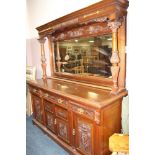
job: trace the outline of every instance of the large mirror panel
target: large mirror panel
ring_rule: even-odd
[[[109,78],[111,78],[111,64],[110,60],[112,53],[112,36],[113,35],[109,34],[108,35],[93,37],[86,38],[82,38],[71,40],[67,40],[55,43],[55,54],[56,72],[62,72],[74,74],[89,76],[99,76]]]

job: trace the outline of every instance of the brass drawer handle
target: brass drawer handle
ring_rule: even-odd
[[[62,104],[63,102],[63,100],[59,98],[58,101],[58,103]]]
[[[49,94],[47,93],[46,92],[44,96],[46,97],[49,97]]]
[[[33,92],[36,92],[38,90],[34,89],[33,88]]]
[[[84,113],[84,109],[80,108],[77,109],[78,113],[83,114]]]

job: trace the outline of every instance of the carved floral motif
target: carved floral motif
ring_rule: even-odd
[[[47,113],[47,126],[52,129],[53,129],[54,125],[54,120],[53,116]]]
[[[36,115],[36,119],[40,121],[42,121],[42,115],[41,111],[40,100],[36,98],[35,97],[34,103]]]
[[[68,31],[67,34],[68,37],[78,37],[82,35],[83,35],[83,33],[84,29],[81,28],[73,31]]]
[[[83,114],[92,119],[94,119],[94,111],[89,110],[84,108],[82,108],[76,105],[72,105],[71,108],[72,110],[80,114]]]
[[[95,121],[98,125],[100,122],[100,113],[96,111],[95,112]]]
[[[44,44],[46,40],[45,38],[40,38],[37,40],[41,43],[39,44]]]
[[[57,37],[54,38],[53,36],[53,40],[57,41],[60,40],[64,40],[68,38],[73,38],[80,37],[86,35],[92,34],[96,34],[101,32],[102,33],[106,32],[110,29],[109,28],[107,25],[106,27],[99,25],[89,25],[91,26],[87,26],[83,28],[74,29],[63,33],[58,34]]]
[[[114,32],[117,32],[117,30],[121,24],[121,22],[116,21],[112,22],[110,21],[109,20],[108,25],[112,31],[112,32],[116,33]]]
[[[92,21],[99,22],[103,22],[107,21],[108,18],[106,17],[100,17],[102,18],[97,18]]]
[[[59,122],[58,125],[59,130],[59,134],[63,139],[68,140],[68,136],[67,127],[65,123],[63,123]]]
[[[78,125],[79,139],[79,148],[88,154],[91,154],[92,152],[91,146],[92,140],[91,142],[92,137],[91,132],[91,125],[90,125],[79,120],[78,121]]]

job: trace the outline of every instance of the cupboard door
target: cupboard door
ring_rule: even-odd
[[[83,154],[88,155],[94,155],[94,127],[93,122],[87,119],[83,118],[79,115],[75,115],[74,119],[75,131],[74,136],[75,134],[75,146],[78,151]]]
[[[36,120],[37,120],[41,123],[43,123],[43,111],[41,103],[41,98],[35,95],[32,95],[33,105],[34,116]]]
[[[46,124],[47,128],[54,132],[55,134],[55,118],[53,114],[49,112],[45,111],[46,119]]]
[[[56,120],[57,124],[57,136],[63,140],[68,143],[70,143],[70,139],[69,134],[70,136],[69,131],[69,126],[68,122],[58,118],[56,118],[57,122]]]

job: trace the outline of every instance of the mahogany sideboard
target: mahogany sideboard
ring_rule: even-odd
[[[123,96],[127,95],[127,91],[122,92],[118,95],[108,95],[110,94],[109,90],[105,90],[88,86],[81,85],[77,83],[73,83],[64,81],[57,79],[48,79],[46,80],[37,80],[37,82],[28,81],[30,91],[32,96],[33,108],[33,122],[37,125],[46,133],[62,146],[68,151],[73,154],[96,155],[105,155],[109,154],[109,147],[108,138],[114,133],[121,133],[121,104]]]
[[[43,74],[42,79],[34,81],[27,81],[31,93],[33,112],[33,123],[39,127],[47,134],[71,154],[76,155],[109,155],[109,137],[115,133],[121,133],[121,106],[123,97],[127,95],[126,84],[126,53],[125,49],[126,43],[126,28],[128,1],[126,0],[104,0],[77,11],[45,24],[36,28],[38,30],[39,38],[38,40],[41,46],[41,63]],[[44,47],[45,40],[48,39],[51,75],[47,78],[46,71],[46,57]]]

